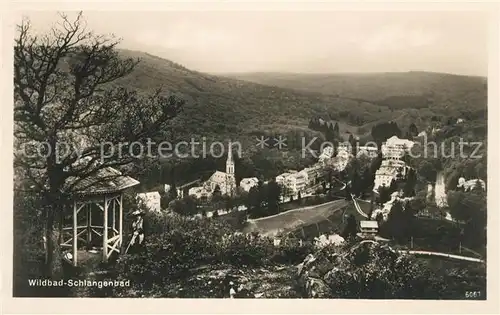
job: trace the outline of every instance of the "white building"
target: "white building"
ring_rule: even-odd
[[[385,167],[381,167],[376,171],[375,175],[374,186],[373,191],[378,191],[379,186],[384,186],[389,187],[393,179],[396,177],[397,171],[395,168]]]
[[[396,160],[390,159],[388,160],[383,160],[381,164],[380,168],[392,168],[401,173],[401,175],[406,176],[406,171],[407,167],[405,162],[401,160]]]
[[[317,178],[321,177],[323,174],[323,167],[322,165],[317,163],[318,164],[315,164],[310,167],[303,169],[302,172],[306,172],[305,173],[307,177],[307,185],[311,186],[317,184],[316,182]]]
[[[164,192],[166,193],[170,192],[171,188],[171,185],[167,184],[164,184]]]
[[[396,136],[393,136],[385,141],[382,145],[381,150],[384,158],[389,159],[399,159],[403,157],[405,153],[409,151],[413,146],[414,142],[407,139],[401,139]]]
[[[484,180],[478,179],[473,179],[466,181],[465,178],[461,177],[458,182],[457,188],[465,187],[464,188],[465,191],[469,191],[473,189],[479,185],[484,191],[486,188],[486,186]]]
[[[292,174],[288,172],[286,172],[281,174],[276,177],[276,183],[279,185],[284,186],[285,184],[286,178],[290,176]]]
[[[233,159],[231,150],[229,150],[226,162],[226,172],[217,171],[208,179],[206,183],[208,186],[210,191],[213,192],[216,187],[219,186],[222,195],[232,195],[235,191],[236,186],[236,182],[234,173],[235,171],[235,167]],[[206,185],[203,186],[207,187]]]
[[[160,212],[161,210],[161,197],[159,191],[155,191],[153,192],[140,193],[136,195],[136,199],[138,203],[145,206],[149,211]]]
[[[307,185],[308,180],[306,174],[303,173],[306,173],[301,171],[301,172],[294,173],[287,177],[286,177],[285,181],[285,185],[293,194],[297,194],[304,191]]]
[[[324,160],[332,158],[334,154],[334,149],[332,146],[328,146],[324,148],[320,155],[318,159],[320,161],[324,161]]]
[[[357,157],[359,157],[363,155],[373,158],[377,157],[378,153],[378,149],[377,147],[369,146],[359,146],[358,148]]]
[[[332,160],[334,160],[333,163],[334,167],[337,171],[341,171],[345,169],[348,163],[352,156],[352,155],[348,150],[342,149],[338,151],[337,156]]]
[[[196,186],[198,187],[194,187],[190,188],[188,194],[198,199],[209,199],[212,195],[212,191],[210,186]]]
[[[251,188],[257,186],[258,182],[258,181],[257,177],[252,177],[250,178],[243,178],[240,182],[240,186],[244,191],[249,192]]]
[[[342,151],[344,151],[349,154],[353,153],[352,152],[352,145],[348,142],[342,142],[338,144],[337,153],[338,151],[337,155]]]

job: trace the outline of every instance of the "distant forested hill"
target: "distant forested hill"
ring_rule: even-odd
[[[373,103],[387,106],[395,109],[402,108],[420,108],[424,107],[437,108],[452,107],[456,109],[483,109],[487,103],[487,79],[483,77],[464,76],[450,74],[426,72],[410,71],[411,72],[389,73],[343,74],[307,74],[285,73],[253,73],[227,74],[227,76],[252,82],[310,92],[315,92],[347,98],[363,100]]]

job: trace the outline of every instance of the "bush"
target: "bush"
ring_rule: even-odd
[[[221,262],[230,264],[241,267],[246,266],[259,266],[269,262],[274,250],[274,246],[271,239],[258,236],[254,237],[248,237],[242,234],[233,234],[225,237],[222,243],[221,250]]]
[[[280,240],[280,245],[274,249],[274,254],[271,259],[274,262],[283,264],[287,264],[289,263],[294,264],[302,262],[306,256],[314,251],[314,248],[312,242],[303,242],[303,245],[300,245],[298,237],[292,236],[288,236]]]
[[[231,232],[228,226],[218,221],[207,219],[191,220],[176,214],[171,215],[152,213],[148,213],[145,217],[145,235],[146,249],[144,253],[121,255],[118,260],[116,266],[116,270],[120,278],[124,280],[128,279],[140,286],[149,287],[156,283],[160,284],[183,276],[192,268],[205,264],[211,264],[219,261],[220,249],[220,240],[224,234]]]

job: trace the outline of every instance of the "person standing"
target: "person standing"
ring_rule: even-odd
[[[136,210],[131,214],[134,215],[134,220],[132,224],[133,233],[132,238],[129,245],[133,252],[137,252],[138,251],[144,247],[144,212],[140,210]]]

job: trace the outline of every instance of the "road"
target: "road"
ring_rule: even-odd
[[[349,203],[345,200],[336,200],[317,205],[304,207],[291,210],[270,216],[256,219],[249,219],[247,222],[247,226],[243,229],[243,233],[258,232],[263,235],[270,236],[274,236],[282,231],[295,229],[299,227],[324,221],[327,217],[340,210]]]

